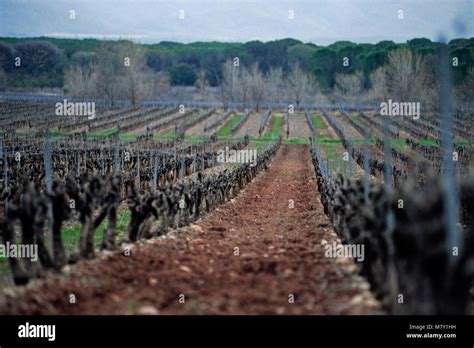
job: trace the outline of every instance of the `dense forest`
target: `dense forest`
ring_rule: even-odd
[[[361,74],[364,88],[370,88],[370,75],[378,68],[386,63],[390,52],[398,48],[407,48],[422,57],[434,56],[442,44],[423,38],[416,38],[404,43],[396,43],[392,41],[382,41],[376,44],[359,44],[348,41],[340,41],[325,47],[288,38],[269,42],[251,41],[244,43],[198,42],[187,44],[172,42],[162,42],[157,44],[141,45],[147,66],[152,71],[165,74],[169,79],[171,85],[194,86],[202,75],[210,86],[218,86],[223,76],[222,66],[224,62],[238,57],[241,65],[249,67],[257,63],[260,70],[264,75],[268,75],[272,69],[279,69],[286,74],[293,66],[298,65],[301,70],[314,76],[321,90],[333,89],[337,74]],[[25,88],[64,87],[64,71],[72,66],[84,66],[94,63],[101,48],[113,49],[125,41],[116,41],[106,42],[94,39],[63,39],[41,38],[34,39],[0,38],[0,88]],[[452,40],[448,43],[449,53],[456,62],[452,64],[454,83],[460,85],[472,68],[474,57],[474,38]],[[22,69],[18,69],[17,57],[21,58]]]

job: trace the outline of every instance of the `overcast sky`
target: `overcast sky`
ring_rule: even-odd
[[[474,0],[292,0],[181,0],[0,0],[0,36],[27,37],[45,36],[60,37],[71,37],[128,38],[140,42],[151,43],[167,40],[183,42],[212,41],[240,42],[254,40],[266,41],[290,37],[323,45],[340,40],[374,43],[383,40],[402,42],[415,37],[426,37],[437,41],[442,35],[448,40],[455,37],[474,37]],[[70,19],[70,10],[75,10],[75,19]],[[180,10],[184,10],[184,19],[179,18]],[[399,9],[403,11],[403,19],[399,19]],[[289,18],[290,9],[294,14],[294,19]]]

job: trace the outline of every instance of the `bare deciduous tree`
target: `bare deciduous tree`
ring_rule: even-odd
[[[107,44],[102,44],[97,55],[97,61],[93,66],[93,71],[96,76],[96,86],[97,96],[105,98],[113,106],[120,93],[120,78],[124,71],[124,63],[120,50],[116,44],[109,43]]]
[[[386,68],[386,75],[388,90],[388,97],[395,100],[404,101],[417,100],[423,92],[422,67],[422,60],[421,56],[413,52],[407,48],[402,48],[390,52],[388,56],[388,64]]]
[[[385,100],[387,92],[387,83],[385,67],[380,67],[371,73],[370,78],[370,84],[371,86],[368,92],[368,100],[372,102],[380,103],[381,100]]]
[[[207,92],[207,88],[209,84],[207,78],[206,71],[202,69],[198,71],[195,85],[196,89],[198,92],[200,100],[205,100],[208,94]]]
[[[354,103],[359,100],[360,100],[363,95],[362,73],[358,70],[356,73],[350,74],[337,74],[335,77],[334,96],[340,101],[347,103]]]
[[[424,110],[429,110],[436,111],[438,108],[438,83],[434,66],[438,66],[437,57],[430,55],[423,58],[418,54],[414,53],[406,47],[389,52],[387,65],[380,67],[370,75],[371,88],[368,94],[369,100],[379,102],[382,100],[391,99],[399,101],[417,101],[421,103]]]
[[[283,71],[280,67],[275,69],[271,69],[266,77],[266,95],[269,102],[275,103],[279,103],[283,102],[284,93],[285,85],[283,78]]]
[[[169,97],[171,92],[171,88],[168,74],[164,72],[156,72],[152,77],[152,97],[156,98],[162,101],[166,101]]]
[[[248,104],[250,96],[250,86],[252,82],[252,78],[248,72],[245,67],[239,67],[239,72],[234,81],[235,93],[234,98],[234,102],[242,103],[243,107],[244,108],[248,107],[247,103]]]
[[[233,65],[233,63],[231,60],[227,60],[223,65],[222,70],[222,78],[219,82],[220,87],[221,91],[221,96],[224,108],[227,108],[229,103],[234,103],[236,98],[236,86],[238,81],[239,73],[239,67]]]
[[[154,75],[147,65],[145,59],[144,50],[141,46],[128,42],[121,42],[117,43],[103,43],[99,49],[97,55],[97,59],[92,63],[71,65],[65,72],[65,91],[71,95],[79,97],[98,97],[106,99],[112,106],[118,98],[123,98],[129,100],[132,105],[135,105],[144,99],[150,96],[156,84],[156,79]]]
[[[313,75],[308,74],[302,71],[298,65],[293,65],[291,72],[288,74],[286,87],[287,91],[287,97],[289,102],[295,103],[297,107],[303,104],[311,103],[313,101],[318,89],[317,83]]]
[[[249,101],[255,109],[258,110],[264,98],[266,81],[257,63],[252,66],[250,70],[243,66],[233,66],[232,62],[228,60],[223,67],[223,79],[221,82],[221,88],[222,100],[225,107],[229,103],[238,103],[242,104],[243,108],[248,108]]]
[[[124,74],[121,78],[122,85],[120,89],[133,106],[137,105],[141,101],[150,95],[152,82],[151,77],[151,71],[147,66],[145,58],[144,50],[141,46],[133,44],[127,44],[121,49],[123,58],[121,59],[126,59],[127,64],[125,64]]]
[[[258,63],[255,63],[248,74],[250,99],[254,107],[257,112],[259,111],[259,107],[263,100],[265,91],[265,80],[263,75],[259,68]]]
[[[97,75],[93,73],[93,69],[91,64],[86,65],[72,65],[67,68],[64,73],[64,88],[67,93],[72,96],[81,98],[86,97],[91,97],[95,96],[96,88],[96,79]]]

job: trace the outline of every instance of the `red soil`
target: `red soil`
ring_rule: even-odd
[[[94,260],[81,262],[59,275],[50,274],[45,279],[36,281],[26,287],[6,290],[0,305],[0,314],[246,314],[375,314],[381,312],[379,303],[370,292],[368,283],[358,275],[356,265],[352,259],[332,259],[324,256],[324,242],[332,243],[337,238],[320,202],[308,145],[283,145],[270,167],[253,181],[238,196],[192,226],[169,233],[166,237],[132,245],[130,257],[119,251],[106,255],[102,253]],[[76,303],[70,304],[69,294],[75,294]],[[180,303],[180,294],[184,295],[184,303]],[[290,208],[290,200],[294,200],[294,208]]]

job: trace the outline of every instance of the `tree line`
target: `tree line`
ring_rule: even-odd
[[[378,100],[388,93],[399,100],[414,99],[420,93],[424,99],[435,99],[439,70],[439,50],[447,46],[453,79],[459,100],[469,100],[473,82],[474,38],[452,40],[446,45],[423,38],[417,38],[401,44],[386,40],[375,44],[358,44],[347,41],[340,41],[325,47],[292,39],[285,39],[268,42],[252,41],[243,43],[200,42],[188,44],[165,42],[150,45],[136,44],[126,41],[101,41],[93,39],[79,40],[42,38],[33,40],[5,38],[0,40],[0,89],[11,88],[58,87],[64,89],[66,93],[81,97],[101,97],[112,102],[118,98],[127,99],[133,104],[147,98],[159,99],[182,98],[180,88],[172,90],[171,86],[194,86],[203,100],[208,96],[207,87],[217,87],[218,93],[224,104],[233,102],[250,103],[256,108],[263,101],[276,101],[300,104],[316,100],[321,101],[321,96],[346,102],[361,101],[361,96],[366,100]]]

